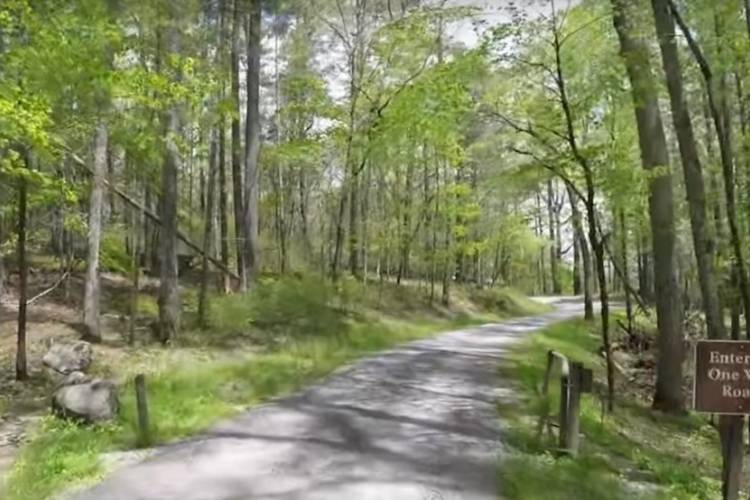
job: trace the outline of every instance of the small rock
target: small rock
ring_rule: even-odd
[[[52,344],[48,352],[44,355],[43,360],[44,365],[59,373],[66,374],[77,371],[85,371],[91,363],[92,359],[92,349],[90,343],[83,341],[78,341],[74,342],[58,343]]]
[[[100,379],[95,379],[90,381],[74,385],[65,385],[56,390],[52,399],[52,408],[54,413],[61,417],[91,423],[103,422],[114,419],[117,415],[119,408],[119,404],[116,385],[111,381]]]

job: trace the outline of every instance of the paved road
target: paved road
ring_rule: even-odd
[[[512,390],[497,377],[497,367],[508,347],[525,334],[558,320],[576,315],[582,311],[577,301],[559,302],[557,311],[549,314],[447,333],[432,339],[414,342],[356,363],[302,392],[254,409],[190,441],[164,447],[155,457],[117,472],[97,486],[76,496],[80,500],[497,500],[496,467],[500,446],[496,402],[513,398]]]

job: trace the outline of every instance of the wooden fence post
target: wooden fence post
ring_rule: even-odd
[[[576,456],[578,452],[579,442],[580,418],[580,409],[581,385],[583,374],[583,364],[579,362],[571,362],[570,365],[568,398],[568,411],[567,426],[564,431],[567,435],[566,440],[567,447],[566,449],[572,456]]]
[[[562,450],[566,450],[570,447],[568,441],[569,409],[570,381],[570,375],[568,371],[561,372],[560,382],[560,399],[559,422],[559,446]]]
[[[143,447],[150,445],[151,439],[149,425],[149,419],[145,378],[144,374],[138,374],[135,378],[135,385],[137,409],[138,428],[137,445]]]

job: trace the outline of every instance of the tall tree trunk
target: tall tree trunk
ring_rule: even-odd
[[[675,231],[672,179],[668,169],[670,164],[665,134],[658,103],[658,87],[654,83],[648,47],[635,33],[631,8],[625,0],[612,0],[614,11],[614,23],[631,86],[639,137],[639,143],[643,168],[653,174],[650,183],[649,209],[655,260],[654,275],[656,298],[657,323],[659,332],[658,343],[659,354],[656,387],[653,404],[654,408],[672,413],[684,412],[684,400],[682,392],[682,375],[683,345],[681,329],[681,302],[676,274]],[[658,168],[667,169],[658,176]]]
[[[229,270],[228,210],[228,201],[226,167],[226,120],[223,114],[219,118],[218,182],[219,186],[219,224],[220,256],[222,265]],[[227,14],[226,10],[230,0],[220,0],[219,4],[220,26],[219,42],[221,53],[219,60],[222,68],[226,68],[226,53],[225,49],[227,36]],[[225,294],[230,292],[231,284],[228,273],[222,273],[222,287]],[[223,78],[220,93],[220,99],[226,99],[226,87]],[[232,63],[230,54],[230,65]]]
[[[580,253],[582,273],[583,281],[582,279],[584,298],[584,319],[589,320],[594,320],[593,295],[593,266],[592,259],[588,243],[586,239],[581,213],[578,207],[577,197],[570,186],[566,185],[572,215],[571,218],[573,226],[575,239]]]
[[[302,238],[303,248],[308,259],[312,259],[313,255],[313,247],[309,232],[308,211],[308,194],[306,174],[304,168],[300,168],[299,174],[298,185],[299,210],[300,220],[300,227]]]
[[[104,185],[107,169],[108,131],[107,124],[102,121],[96,126],[95,139],[93,174],[89,207],[88,236],[87,269],[84,290],[83,319],[85,330],[84,339],[94,342],[101,342],[100,319],[100,280],[99,271],[100,249],[102,229],[102,213],[105,187]]]
[[[181,161],[179,148],[177,141],[181,133],[181,111],[178,103],[172,103],[165,112],[162,119],[165,126],[164,133],[164,153],[161,177],[161,195],[160,199],[161,225],[159,233],[160,283],[158,296],[159,322],[158,334],[162,343],[166,344],[172,341],[179,333],[181,308],[178,278],[177,238],[178,224],[178,175]],[[170,3],[169,14],[170,24],[167,29],[167,48],[171,54],[178,54],[180,50],[179,6]]]
[[[747,315],[750,310],[750,280],[747,275],[742,240],[737,221],[734,164],[734,154],[732,148],[732,141],[731,118],[729,113],[728,96],[725,73],[720,74],[717,81],[713,72],[700,47],[672,2],[668,0],[668,6],[675,20],[685,37],[693,55],[701,70],[705,83],[709,109],[718,140],[724,183],[727,222],[730,230],[730,241],[737,270],[740,294],[746,315],[746,336],[750,339],[750,321],[747,321]],[[721,40],[717,47],[721,52],[722,28],[718,15],[716,21],[717,37]]]
[[[538,267],[538,271],[540,286],[540,293],[546,296],[549,292],[546,269],[546,252],[543,246],[539,251]],[[541,196],[538,190],[536,196],[535,231],[540,239],[544,239],[544,231],[542,219],[542,213]]]
[[[247,71],[246,75],[247,89],[247,110],[245,164],[245,180],[243,224],[244,242],[244,261],[246,268],[245,276],[246,286],[255,279],[260,270],[259,237],[259,186],[260,174],[259,170],[260,142],[260,116],[259,103],[260,75],[262,0],[251,0],[248,25],[247,40]]]
[[[692,231],[693,245],[697,264],[703,307],[706,319],[709,338],[725,338],[725,330],[719,300],[718,287],[714,265],[715,259],[715,245],[710,236],[706,221],[706,190],[698,150],[688,106],[685,98],[681,66],[675,38],[674,23],[667,0],[651,0],[654,13],[664,69],[671,102],[673,123],[678,140],[685,182]]]
[[[0,302],[1,304],[7,291],[6,287],[7,275],[5,263],[5,257],[4,253],[0,249]],[[5,221],[4,217],[0,214],[0,245],[4,244],[5,232]]]
[[[572,156],[583,172],[586,188],[584,199],[588,221],[589,239],[594,253],[597,279],[599,286],[599,291],[601,323],[601,334],[604,347],[607,375],[607,385],[608,393],[607,404],[610,411],[614,409],[615,388],[614,383],[614,366],[612,358],[612,349],[609,332],[609,299],[604,254],[604,241],[599,238],[599,232],[596,210],[596,195],[594,177],[589,161],[581,152],[578,145],[573,112],[567,93],[567,87],[562,64],[562,56],[561,52],[562,44],[556,15],[554,11],[552,17],[553,45],[555,57],[555,71],[554,75],[559,97],[559,101],[565,120],[566,133],[565,137]]]
[[[548,221],[549,243],[549,251],[552,293],[556,295],[561,294],[561,289],[559,279],[558,262],[557,239],[555,233],[554,200],[554,196],[552,184],[552,180],[547,180],[547,209]]]
[[[626,304],[626,313],[628,334],[632,336],[633,328],[633,314],[632,299],[629,275],[628,237],[625,212],[621,209],[619,212],[620,226],[621,235],[620,236],[620,244],[622,268],[622,274],[623,286],[625,294]]]
[[[239,56],[242,19],[242,0],[234,0],[231,52],[231,86],[232,102],[234,113],[231,120],[231,157],[234,224],[237,273],[240,277],[240,289],[246,289],[247,281],[245,274],[246,266],[244,260],[244,233],[243,218],[244,212],[242,166],[242,154],[240,112],[240,82],[239,77],[240,63]]]
[[[220,256],[223,266],[228,269],[229,265],[228,217],[227,209],[228,205],[226,170],[226,141],[225,122],[222,117],[219,126],[219,145],[218,172],[219,194],[219,219],[220,241]],[[228,274],[222,272],[222,287],[225,294],[229,292],[231,287],[230,279]]]
[[[397,273],[397,283],[401,283],[402,279],[408,278],[409,270],[409,263],[411,251],[412,216],[413,180],[413,166],[410,162],[406,168],[405,186],[401,201],[401,221],[399,235],[399,265]]]
[[[358,173],[355,171],[352,173],[349,185],[349,232],[348,236],[349,258],[349,271],[352,276],[358,276],[359,272],[359,211],[360,207],[359,200],[359,194],[360,182]]]
[[[16,374],[16,380],[22,381],[28,379],[28,372],[26,352],[27,292],[28,267],[26,257],[27,213],[27,181],[24,177],[19,179],[18,194],[17,235],[17,256],[19,272],[17,332],[17,342],[15,370]],[[29,170],[29,151],[24,151],[25,168]]]
[[[207,328],[207,301],[209,278],[209,262],[208,257],[211,252],[211,233],[214,208],[215,188],[218,160],[217,162],[219,135],[217,130],[212,130],[209,151],[209,158],[206,203],[204,217],[203,251],[201,280],[199,293],[198,310],[198,322],[201,328]]]
[[[653,279],[654,275],[653,268],[652,253],[650,248],[651,243],[647,233],[641,227],[640,232],[638,257],[639,259],[639,271],[638,276],[639,292],[646,304],[653,304],[654,300],[654,288]]]
[[[574,231],[573,236],[573,273],[572,280],[573,294],[577,296],[582,294],[582,279],[581,277],[582,273],[581,266],[580,247],[577,235]]]
[[[180,134],[180,125],[179,110],[174,107],[167,112],[166,121],[166,146],[161,181],[161,215],[162,225],[159,233],[160,263],[159,267],[161,280],[160,284],[158,301],[159,309],[159,332],[160,340],[166,344],[176,337],[179,330],[180,314],[181,306],[180,302],[178,278],[177,237],[176,233],[178,221],[177,214],[179,151],[175,138]]]

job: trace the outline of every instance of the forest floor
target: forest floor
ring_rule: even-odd
[[[501,418],[509,424],[505,433],[512,451],[502,463],[500,478],[503,496],[509,500],[599,500],[605,498],[609,500],[710,500],[721,497],[719,480],[721,468],[718,434],[706,416],[689,414],[678,418],[650,410],[654,376],[653,350],[634,352],[625,348],[625,334],[618,329],[614,332],[615,358],[619,367],[616,373],[616,404],[614,413],[604,415],[602,399],[606,391],[605,367],[600,353],[601,341],[597,325],[577,320],[554,325],[532,336],[515,347],[508,363],[501,368],[503,374],[514,381],[525,404],[503,405],[500,409]],[[549,400],[542,398],[539,390],[544,375],[547,353],[551,348],[595,370],[594,394],[583,395],[581,406],[581,450],[577,458],[557,457],[557,427],[538,433],[538,419],[547,407],[556,423],[556,410],[559,406],[559,379],[553,377]],[[652,325],[635,327],[647,335],[654,335]],[[745,474],[745,491],[750,485],[750,475]]]
[[[183,290],[184,333],[168,349],[151,341],[149,324],[156,316],[155,283],[145,278],[139,294],[135,343],[126,341],[131,288],[128,281],[114,274],[103,276],[103,342],[94,347],[93,374],[108,377],[122,385],[122,413],[118,423],[94,428],[72,426],[47,415],[52,382],[45,376],[41,360],[51,341],[80,338],[80,314],[76,308],[83,287],[79,276],[73,274],[66,283],[30,306],[28,315],[30,381],[21,384],[13,380],[16,309],[12,292],[0,306],[0,481],[8,475],[6,497],[12,500],[49,499],[73,484],[94,481],[116,462],[144,456],[133,452],[136,442],[131,378],[138,373],[145,373],[148,380],[153,444],[167,443],[203,430],[215,422],[274,396],[298,389],[362,355],[460,326],[497,321],[509,316],[543,312],[546,307],[505,289],[476,291],[455,287],[450,308],[439,305],[439,299],[427,301],[428,289],[424,283],[393,284],[372,282],[366,287],[350,280],[333,287],[311,277],[265,278],[251,297],[238,295],[212,299],[209,327],[201,330],[195,326],[196,290],[188,284]],[[57,274],[53,270],[32,275],[31,297],[55,283]]]

